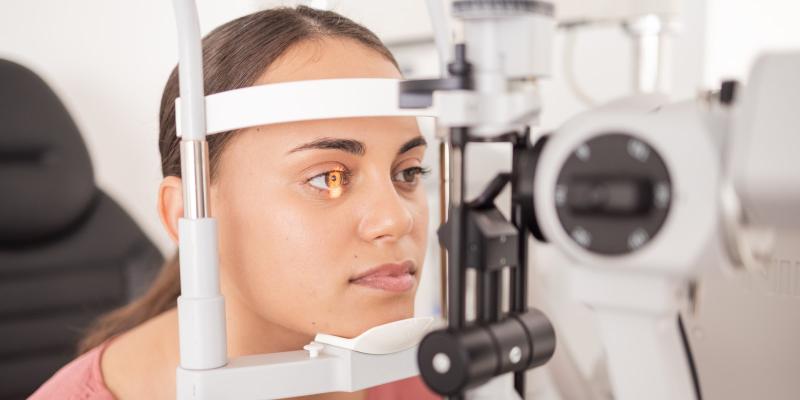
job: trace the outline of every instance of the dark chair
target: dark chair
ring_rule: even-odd
[[[162,262],[161,254],[132,219],[117,203],[96,187],[89,155],[76,125],[53,91],[33,72],[12,62],[0,60],[0,400],[26,398],[57,370],[76,356],[76,345],[88,324],[101,314],[126,303],[146,289]]]

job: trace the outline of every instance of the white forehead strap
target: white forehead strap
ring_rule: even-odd
[[[207,135],[248,127],[289,122],[338,118],[361,117],[396,116],[435,117],[433,109],[399,109],[399,79],[356,78],[356,79],[331,79],[299,81],[260,85],[212,94],[205,97]],[[180,97],[176,101],[176,116],[180,115]],[[181,137],[181,127],[178,119],[177,134]]]

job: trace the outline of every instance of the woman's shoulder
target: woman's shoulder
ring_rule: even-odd
[[[430,391],[419,376],[413,377],[372,388],[367,390],[367,400],[440,400],[441,396],[436,395],[434,392]]]
[[[100,367],[101,357],[109,343],[106,342],[83,354],[59,370],[32,395],[29,400],[51,399],[86,400],[114,400],[113,396],[104,383]]]

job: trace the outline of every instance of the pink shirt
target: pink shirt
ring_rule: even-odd
[[[63,367],[37,390],[28,400],[48,400],[53,399],[76,400],[115,400],[113,395],[105,385],[100,366],[101,355],[110,341],[106,341],[105,343],[87,352]],[[416,400],[441,399],[428,389],[419,377],[413,377],[407,379],[367,389],[367,400],[402,400],[411,399]]]

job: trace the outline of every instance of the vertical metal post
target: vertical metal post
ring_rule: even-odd
[[[447,295],[448,299],[447,304],[448,328],[452,330],[459,330],[465,327],[466,323],[465,285],[466,269],[464,262],[466,254],[466,232],[462,228],[466,220],[466,208],[464,204],[465,190],[465,153],[468,136],[468,128],[459,128],[450,129],[448,158],[449,164],[449,206],[448,221],[450,240],[450,245],[447,256],[447,280],[448,286]],[[463,400],[463,395],[448,396],[447,400]]]
[[[478,290],[481,295],[477,300],[477,304],[479,321],[487,323],[491,323],[499,321],[500,315],[500,307],[501,303],[500,298],[500,286],[499,271],[485,271],[481,273],[479,271],[479,276],[483,275],[479,280]]]
[[[468,128],[451,128],[449,139],[450,143],[449,159],[450,163],[449,202],[450,206],[448,222],[450,230],[450,248],[448,254],[448,300],[447,304],[448,326],[453,329],[462,329],[465,325],[465,298],[463,294],[465,290],[465,267],[464,262],[466,254],[466,232],[462,228],[466,221],[466,209],[464,205],[465,189],[465,152],[468,133]]]
[[[623,25],[633,41],[633,68],[634,74],[633,85],[634,91],[641,93],[649,93],[664,91],[664,70],[666,54],[665,49],[665,42],[669,29],[667,18],[657,15],[651,14],[635,18]]]
[[[199,219],[209,217],[209,196],[208,192],[209,176],[208,159],[209,159],[207,142],[204,140],[182,140],[180,144],[181,168],[183,193],[184,213],[184,218],[191,219]]]
[[[530,232],[525,221],[523,221],[523,215],[519,201],[521,200],[519,182],[512,178],[511,183],[512,199],[511,220],[518,230],[518,265],[512,270],[510,286],[510,306],[511,312],[520,314],[527,311],[528,281],[528,236]],[[527,129],[514,144],[512,159],[512,171],[521,172],[521,168],[531,168],[520,159],[530,140],[530,133]],[[524,398],[526,389],[525,371],[514,373],[514,386],[520,397]]]
[[[194,0],[173,0],[178,31],[180,105],[180,114],[176,116],[176,125],[181,133],[180,153],[184,208],[184,217],[178,220],[181,294],[177,300],[179,330],[180,368],[197,370],[217,368],[227,364],[227,340],[224,301],[219,288],[219,268],[216,221],[210,217],[209,200],[209,158],[206,137],[205,101],[201,36],[197,8]],[[178,386],[178,394],[185,393],[183,388]]]
[[[449,145],[447,141],[443,139],[439,146],[439,169],[440,173],[439,188],[439,204],[440,226],[443,226],[447,221],[449,210],[449,186],[450,178]],[[447,297],[448,277],[448,271],[447,267],[448,259],[447,251],[445,247],[440,245],[440,294],[441,314],[443,318],[448,315]]]

